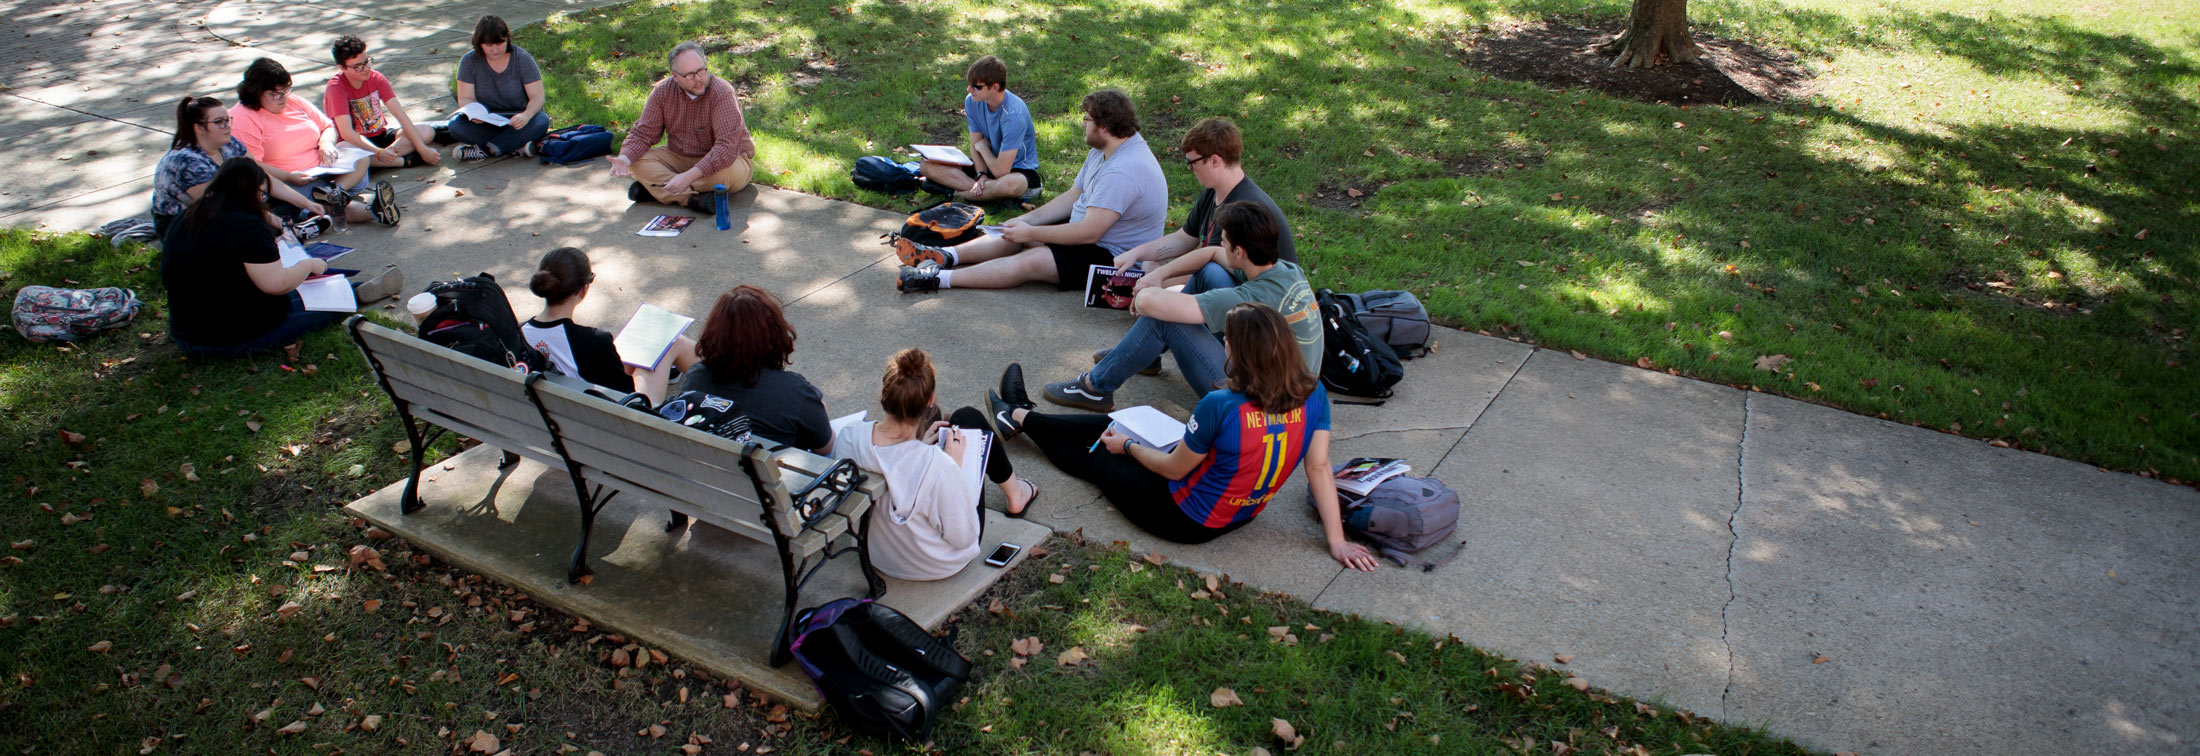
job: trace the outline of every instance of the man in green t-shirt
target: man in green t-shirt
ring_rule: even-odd
[[[1098,355],[1096,368],[1071,380],[1047,384],[1044,394],[1049,401],[1066,406],[1103,412],[1114,409],[1112,395],[1129,376],[1157,361],[1164,350],[1175,354],[1178,366],[1195,393],[1203,395],[1216,388],[1225,375],[1225,350],[1218,336],[1229,308],[1244,301],[1266,304],[1281,313],[1297,338],[1309,375],[1318,374],[1324,335],[1312,291],[1298,265],[1276,258],[1281,220],[1264,206],[1251,202],[1232,202],[1217,210],[1216,224],[1221,228],[1221,245],[1191,251],[1144,275],[1133,294],[1132,311],[1140,316],[1116,346]],[[1146,281],[1161,282],[1188,275],[1211,262],[1226,268],[1235,287],[1206,289],[1195,276],[1181,293]]]

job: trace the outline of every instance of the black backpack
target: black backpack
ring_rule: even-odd
[[[943,202],[910,215],[899,232],[900,236],[916,243],[931,246],[949,246],[963,243],[984,235],[978,228],[985,218],[985,211],[977,206],[959,202]]]
[[[751,421],[732,400],[693,390],[670,397],[650,411],[669,421],[743,444],[751,440]]]
[[[1316,291],[1317,305],[1321,313],[1324,333],[1324,351],[1320,374],[1323,384],[1332,392],[1352,396],[1385,399],[1392,395],[1391,388],[1403,378],[1403,363],[1389,345],[1371,336],[1355,317],[1345,300],[1328,289]]]
[[[426,341],[524,373],[546,370],[549,364],[547,358],[527,344],[505,294],[490,273],[485,273],[449,282],[438,281],[429,285],[425,290],[436,297],[436,305],[420,322],[418,336]]]
[[[894,162],[887,158],[876,156],[866,156],[858,159],[851,172],[851,180],[857,188],[891,194],[908,194],[917,190],[921,182],[919,175],[912,167]]]
[[[935,637],[900,612],[869,599],[840,598],[796,615],[791,653],[825,699],[851,729],[870,736],[924,742],[940,716],[954,702],[962,684],[970,678],[971,662],[953,649],[952,642]]]

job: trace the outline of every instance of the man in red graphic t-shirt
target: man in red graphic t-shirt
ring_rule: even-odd
[[[440,162],[440,155],[432,146],[433,128],[413,124],[403,109],[386,77],[372,67],[373,59],[366,54],[366,44],[356,36],[344,35],[332,44],[332,56],[341,68],[330,80],[324,95],[323,109],[335,124],[341,141],[374,153],[370,164],[375,167],[407,167],[420,164],[434,165]]]

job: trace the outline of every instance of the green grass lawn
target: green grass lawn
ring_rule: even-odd
[[[2200,7],[2172,0],[2095,4],[2033,16],[1977,0],[1935,0],[1891,6],[1833,0],[1693,3],[1698,31],[1799,51],[1817,76],[1815,95],[1777,105],[1678,108],[1491,79],[1468,67],[1460,45],[1491,23],[1521,19],[1618,21],[1628,6],[1619,0],[1351,3],[1281,0],[1216,7],[1184,3],[716,1],[635,4],[559,17],[518,37],[545,65],[552,110],[563,120],[622,126],[634,117],[671,44],[695,37],[715,51],[714,70],[747,86],[762,183],[895,208],[907,200],[855,191],[845,175],[854,158],[918,141],[961,142],[961,69],[979,53],[1001,54],[1038,119],[1043,168],[1060,188],[1082,160],[1075,104],[1090,89],[1121,87],[1139,104],[1148,139],[1167,154],[1189,125],[1210,115],[1234,118],[1246,132],[1248,168],[1289,215],[1317,286],[1412,289],[1449,324],[1790,396],[2144,474],[2200,480],[2200,423],[2190,405],[2196,382],[2186,347],[2200,317],[2193,290],[2200,265],[2195,118],[2200,116]],[[1198,187],[1180,165],[1165,159],[1178,219]]]
[[[341,505],[402,476],[401,432],[359,354],[336,327],[314,333],[298,351],[230,361],[184,360],[168,342],[156,253],[114,250],[97,239],[0,229],[1,294],[29,281],[100,281],[135,287],[148,306],[134,325],[65,349],[0,338],[0,444],[4,444],[0,566],[0,751],[49,754],[466,753],[485,734],[516,753],[668,754],[704,742],[702,753],[908,752],[911,748],[848,737],[833,718],[796,714],[429,557],[343,516]],[[961,616],[959,647],[979,663],[977,678],[934,735],[937,746],[958,752],[1160,754],[1286,752],[1270,720],[1289,721],[1310,752],[1484,754],[1552,751],[1552,743],[1605,754],[1806,754],[1788,742],[1571,684],[1564,672],[1487,656],[1456,641],[1312,609],[1303,602],[1196,575],[1109,547],[1056,539]],[[1011,645],[1024,638],[1042,645],[1021,665]],[[1229,688],[1244,705],[1215,707],[1216,688]],[[354,547],[372,548],[381,569],[351,559]],[[1088,660],[1064,665],[1071,648]]]

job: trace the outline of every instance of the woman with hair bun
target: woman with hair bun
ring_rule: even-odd
[[[529,283],[530,291],[546,301],[541,314],[521,325],[522,334],[529,344],[548,358],[555,372],[618,391],[643,393],[654,404],[664,401],[671,368],[690,369],[698,362],[695,340],[679,336],[665,359],[652,369],[635,368],[624,364],[613,344],[614,335],[604,330],[577,324],[571,318],[586,296],[595,277],[586,253],[574,247],[560,247],[545,254]]]
[[[936,374],[927,353],[911,347],[893,355],[882,378],[879,398],[885,420],[850,423],[833,435],[832,456],[852,459],[860,468],[884,478],[886,493],[870,512],[870,554],[879,572],[906,580],[939,580],[955,575],[979,555],[983,520],[982,495],[973,496],[959,464],[965,451],[961,433],[948,433],[941,444],[932,443],[945,427],[987,430],[983,413],[969,406],[956,410],[948,421],[937,420]],[[1008,498],[1007,514],[1020,518],[1038,493],[1036,485],[1014,474],[1000,442],[990,446],[985,462],[987,476]]]

